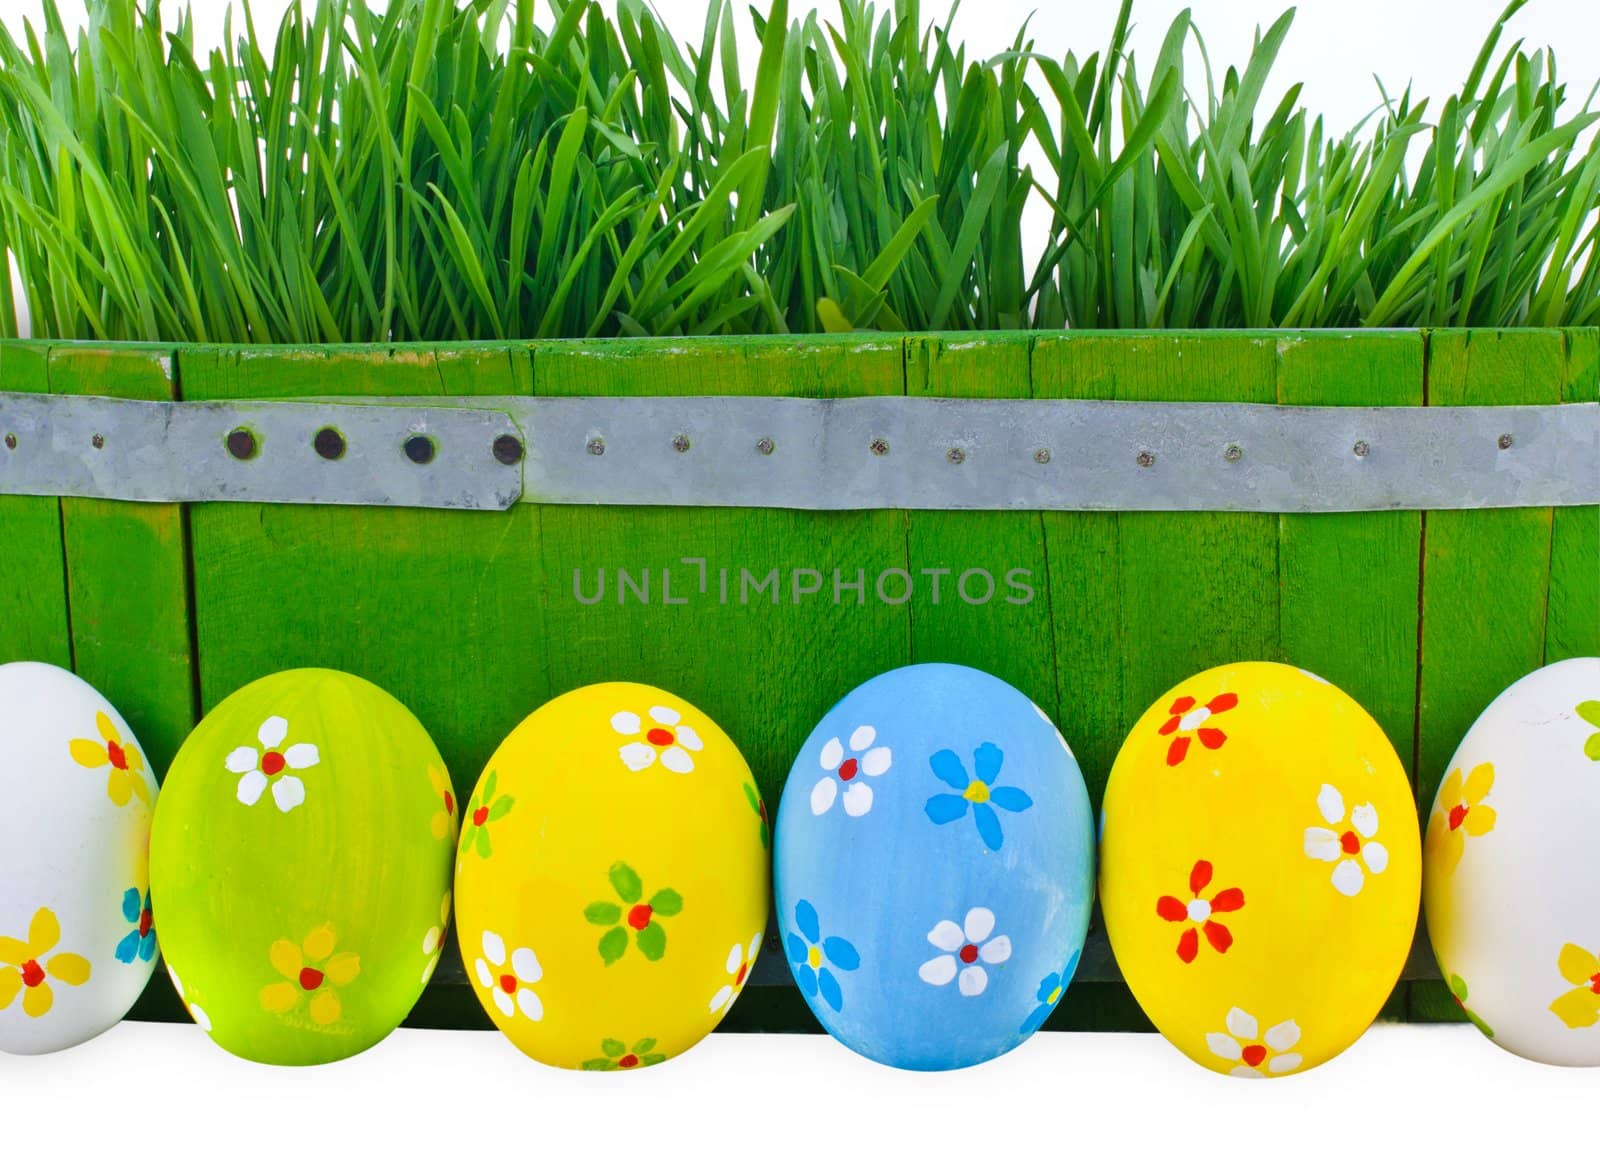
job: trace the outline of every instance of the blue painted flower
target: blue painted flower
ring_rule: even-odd
[[[816,910],[810,902],[802,899],[795,906],[795,920],[798,931],[787,934],[787,950],[797,984],[808,998],[815,998],[819,994],[836,1013],[842,1009],[842,991],[833,970],[853,971],[860,967],[860,958],[856,948],[848,941],[835,935],[823,938]]]
[[[979,835],[989,850],[999,850],[1003,842],[1003,834],[996,808],[1015,813],[1032,807],[1033,799],[1018,787],[995,785],[1003,762],[1003,751],[992,742],[984,742],[973,753],[976,776],[971,778],[957,754],[949,749],[940,750],[930,757],[930,765],[935,775],[946,784],[958,790],[959,794],[941,793],[930,798],[925,805],[926,814],[936,824],[942,825],[964,817],[970,805]]]
[[[155,956],[157,940],[153,925],[150,894],[147,889],[142,896],[136,888],[129,888],[123,895],[122,912],[125,920],[136,927],[119,942],[115,951],[115,957],[120,963],[131,964],[137,959],[149,961]]]
[[[1038,1031],[1053,1011],[1074,975],[1081,953],[1081,949],[1073,951],[1061,972],[1048,974],[1040,983],[1036,995],[1039,1005],[1028,1015],[1021,1028],[1021,1034],[1028,1035]]]

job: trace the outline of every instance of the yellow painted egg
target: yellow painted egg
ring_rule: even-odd
[[[545,704],[514,729],[492,756],[463,815],[456,874],[457,932],[469,978],[487,1014],[518,1048],[542,1063],[574,1069],[613,1071],[654,1065],[691,1047],[713,1029],[747,982],[769,911],[768,830],[764,807],[747,764],[729,737],[698,708],[660,689],[628,682],[578,688]]]
[[[1183,681],[1144,713],[1119,751],[1104,798],[1100,892],[1106,927],[1118,964],[1138,1002],[1163,1035],[1199,1065],[1242,1077],[1279,1077],[1317,1066],[1350,1046],[1375,1018],[1397,982],[1412,943],[1419,904],[1421,857],[1415,806],[1405,771],[1381,728],[1353,698],[1312,674],[1283,664],[1252,662],[1218,667]]]

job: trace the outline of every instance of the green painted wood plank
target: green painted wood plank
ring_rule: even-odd
[[[1550,585],[1546,627],[1545,660],[1547,664],[1571,657],[1600,655],[1600,507],[1590,506],[1557,510],[1553,515]],[[1566,369],[1561,396],[1566,403],[1600,400],[1600,328],[1566,332]]]
[[[59,501],[53,497],[0,497],[0,642],[0,662],[32,659],[70,669],[72,662]],[[0,340],[0,391],[49,392],[48,345]],[[0,444],[0,458],[8,453]]]

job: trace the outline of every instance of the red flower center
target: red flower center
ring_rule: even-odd
[[[298,979],[302,989],[309,992],[318,989],[323,983],[325,976],[322,971],[308,966],[301,969]]]
[[[675,742],[675,735],[669,730],[659,727],[654,727],[647,733],[646,738],[651,744],[657,747],[665,747]]]
[[[476,826],[480,827],[484,825],[487,819],[489,809],[485,806],[475,810],[472,815],[472,823]]]
[[[962,946],[958,954],[959,958],[963,963],[970,964],[977,960],[979,953],[977,945],[969,943]]]
[[[1470,810],[1466,804],[1457,804],[1449,810],[1448,818],[1449,828],[1455,830],[1461,827]]]
[[[114,741],[107,741],[106,747],[111,765],[118,770],[127,770],[127,762],[125,750],[120,744]]]
[[[639,1065],[639,1059],[637,1055],[630,1053],[618,1060],[618,1067],[624,1069],[629,1069]]]
[[[1589,983],[1591,991],[1600,996],[1600,972],[1591,977]]]
[[[141,911],[138,928],[141,937],[148,935],[153,927],[153,915],[151,909],[146,908]]]
[[[1359,836],[1353,831],[1348,830],[1339,838],[1342,851],[1348,855],[1354,855],[1360,851],[1361,845]]]
[[[31,959],[23,963],[20,967],[23,982],[26,987],[33,988],[43,984],[46,974],[37,961]]]
[[[653,910],[648,904],[639,904],[632,907],[627,914],[627,923],[636,930],[642,930],[650,924]]]
[[[840,766],[838,770],[838,776],[843,781],[848,781],[854,778],[858,771],[858,761],[852,757],[844,761]]]
[[[518,978],[513,974],[502,974],[499,979],[499,988],[505,993],[509,995],[516,994],[518,987]]]
[[[1265,1046],[1258,1044],[1251,1044],[1242,1049],[1242,1059],[1245,1064],[1251,1067],[1257,1067],[1265,1060],[1267,1051]]]
[[[742,986],[748,972],[749,966],[749,962],[743,962],[740,966],[737,972],[735,980],[736,986]]]
[[[449,791],[445,791],[443,796],[445,807],[447,814],[453,815],[456,809],[453,794]]]
[[[267,751],[263,756],[261,762],[261,769],[264,774],[270,777],[278,775],[286,765],[284,757],[281,753],[274,751]]]

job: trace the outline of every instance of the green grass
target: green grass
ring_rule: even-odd
[[[1083,59],[1018,35],[1010,52],[977,61],[907,0],[886,11],[842,0],[837,20],[791,19],[784,0],[745,15],[718,0],[702,30],[667,29],[644,2],[400,0],[307,0],[270,31],[239,9],[221,51],[197,56],[188,17],[122,0],[93,0],[90,28],[72,40],[49,2],[42,29],[0,30],[0,244],[17,264],[34,335],[71,338],[294,343],[921,329],[1600,324],[1600,160],[1593,90],[1570,94],[1550,53],[1500,45],[1506,9],[1458,91],[1434,107],[1401,91],[1349,132],[1330,128],[1300,105],[1298,85],[1270,109],[1261,100],[1291,15],[1260,33],[1249,60],[1220,73],[1185,65],[1201,35],[1183,15],[1148,63],[1127,51],[1128,3],[1108,46]],[[735,54],[735,21],[751,19],[762,48],[753,68]],[[19,306],[0,278],[0,335],[17,333]],[[1023,212],[1044,207],[1047,237],[1024,247]]]

